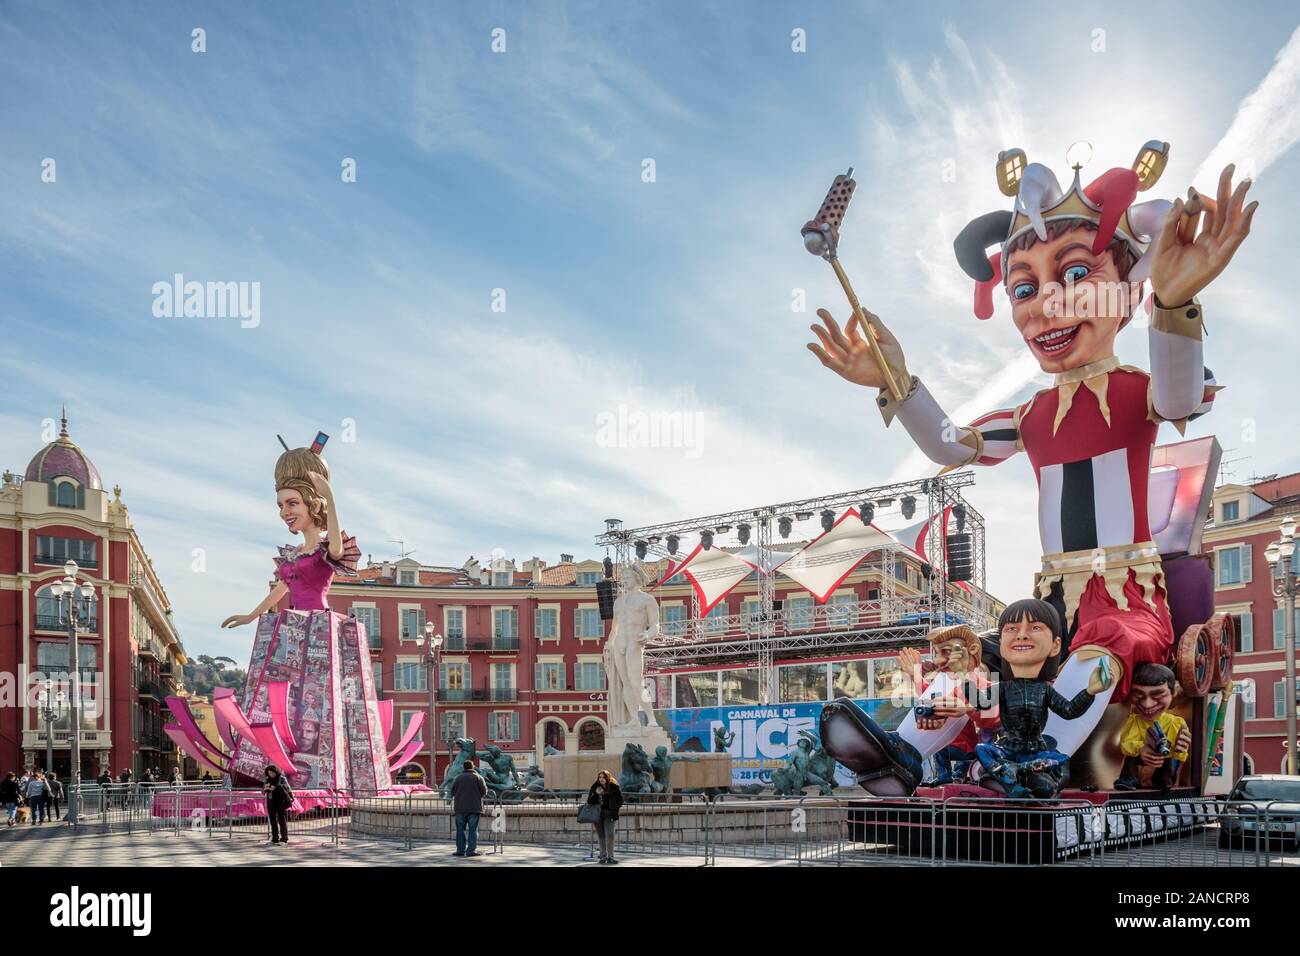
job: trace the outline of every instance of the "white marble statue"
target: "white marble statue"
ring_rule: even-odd
[[[657,601],[643,590],[648,581],[644,568],[638,563],[630,563],[622,567],[620,574],[621,592],[614,605],[612,630],[603,653],[608,685],[608,713],[611,730],[621,727],[644,727],[655,724],[652,715],[640,716],[646,709],[643,693],[643,649],[646,642],[659,633],[659,617]]]

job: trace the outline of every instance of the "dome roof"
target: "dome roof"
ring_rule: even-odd
[[[68,434],[66,414],[61,418],[61,429],[58,438],[47,445],[33,457],[26,469],[25,480],[32,481],[48,482],[57,477],[71,477],[84,487],[101,491],[103,487],[99,473],[95,466],[76,444],[71,441]]]

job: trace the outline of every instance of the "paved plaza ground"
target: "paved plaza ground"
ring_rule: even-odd
[[[236,832],[232,837],[222,830],[105,832],[92,827],[75,833],[63,823],[0,829],[0,867],[302,866],[538,866],[597,867],[584,847],[510,844],[495,852],[490,841],[479,844],[481,856],[470,859],[455,858],[450,843],[416,844],[409,850],[399,841],[294,834],[289,846],[269,846],[259,831]],[[1258,855],[1253,852],[1213,850],[1211,834],[1203,833],[1151,845],[1126,849],[1058,865],[1111,866],[1219,866],[1300,868],[1300,853],[1293,850]],[[701,855],[628,847],[619,852],[622,867],[698,867],[703,863]],[[879,855],[871,846],[845,844],[840,860],[843,865],[931,865],[928,859]],[[787,853],[765,859],[760,851],[730,857],[725,849],[712,857],[713,866],[799,866],[799,862]],[[835,865],[834,855],[804,857],[803,865]]]

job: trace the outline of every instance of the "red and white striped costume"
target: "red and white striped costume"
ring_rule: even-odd
[[[955,434],[945,414],[916,377],[901,404],[883,392],[878,402],[887,423],[897,416],[922,451],[947,470],[969,464],[993,465],[1025,450],[1036,475],[1039,491],[1039,528],[1044,552],[1043,567],[1036,579],[1036,594],[1064,608],[1072,655],[1088,660],[1105,651],[1123,667],[1114,690],[1125,696],[1134,667],[1142,662],[1167,660],[1174,638],[1164,596],[1160,560],[1150,531],[1147,507],[1151,456],[1160,422],[1169,421],[1181,430],[1187,420],[1208,411],[1218,386],[1202,362],[1200,305],[1194,301],[1179,309],[1155,309],[1149,335],[1152,372],[1121,365],[1114,356],[1058,374],[1055,383],[1018,407],[989,413]],[[1065,667],[1056,681],[1058,690],[1068,697],[1087,684],[1088,667]],[[1068,754],[1085,739],[1057,728],[1058,747]],[[1092,729],[1109,694],[1102,694],[1086,716],[1077,719]]]

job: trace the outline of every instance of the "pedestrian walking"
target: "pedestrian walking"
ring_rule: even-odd
[[[15,823],[18,806],[22,799],[19,791],[17,777],[13,771],[9,771],[0,783],[0,805],[3,805],[7,813],[7,826],[12,827]]]
[[[471,857],[480,856],[476,850],[478,826],[483,806],[483,799],[488,789],[485,779],[479,774],[472,758],[467,760],[461,772],[453,780],[451,787],[456,830],[456,847],[455,856]]]
[[[57,821],[61,817],[60,808],[65,796],[64,788],[56,773],[51,772],[47,779],[47,783],[49,794],[49,803],[53,819]]]
[[[287,779],[276,766],[270,765],[265,769],[263,791],[265,795],[271,831],[271,844],[288,845],[287,826],[287,812],[294,799],[293,793]]]
[[[619,862],[614,856],[615,833],[620,809],[623,803],[621,789],[612,774],[602,769],[598,774],[589,791],[587,804],[599,807],[599,818],[593,822],[600,847],[599,863],[615,864]]]
[[[36,825],[38,821],[43,824],[47,822],[48,800],[48,787],[42,772],[37,771],[35,775],[29,779],[26,798],[31,810],[31,819],[32,825]]]

